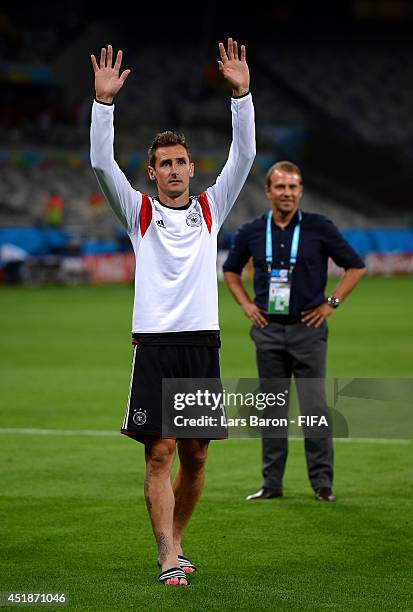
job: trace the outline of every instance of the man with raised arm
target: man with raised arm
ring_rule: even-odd
[[[194,165],[184,136],[170,131],[157,134],[148,152],[148,176],[156,185],[157,197],[149,197],[131,186],[114,159],[113,100],[131,71],[121,70],[122,50],[118,52],[112,67],[112,47],[102,48],[99,62],[91,55],[95,78],[96,96],[92,111],[91,140],[91,162],[102,191],[114,212],[128,232],[136,257],[135,288],[132,334],[134,348],[131,379],[127,406],[121,432],[145,445],[146,472],[144,490],[147,507],[158,548],[158,563],[163,570],[157,579],[164,584],[189,585],[186,575],[197,568],[182,554],[182,536],[201,494],[204,482],[204,471],[209,439],[178,439],[162,437],[162,378],[219,378],[219,348],[220,344],[216,270],[217,234],[241,190],[255,157],[254,111],[249,86],[250,81],[245,48],[229,37],[227,47],[219,43],[219,69],[232,88],[231,102],[233,137],[227,161],[215,184],[198,196],[189,196],[189,182],[194,173]],[[170,472],[177,449],[180,462],[175,479],[171,483]]]

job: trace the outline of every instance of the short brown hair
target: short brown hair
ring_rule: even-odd
[[[161,147],[165,147],[178,145],[182,145],[187,151],[190,162],[192,161],[190,152],[187,145],[185,136],[181,134],[171,131],[165,131],[156,135],[148,151],[148,162],[151,167],[155,167],[156,159],[156,150]]]
[[[297,174],[300,178],[300,182],[302,185],[302,176],[301,171],[297,165],[292,162],[288,161],[281,161],[272,165],[267,172],[265,180],[266,182],[266,186],[269,187],[271,186],[271,177],[272,173],[276,170],[281,170],[288,173],[293,174]]]

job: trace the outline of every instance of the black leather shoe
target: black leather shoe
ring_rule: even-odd
[[[334,502],[336,501],[336,497],[332,494],[332,489],[329,487],[319,487],[315,492],[315,498],[317,501]]]
[[[245,500],[257,500],[270,499],[282,497],[283,494],[280,492],[272,492],[267,489],[268,488],[263,487],[255,493],[247,496]]]

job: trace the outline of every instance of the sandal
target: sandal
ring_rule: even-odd
[[[191,563],[189,559],[181,555],[178,555],[178,559],[180,568],[186,573],[193,573],[197,571],[197,567],[193,564]],[[157,564],[159,568],[162,566],[158,558],[157,563]],[[193,571],[188,571],[191,570]]]
[[[189,570],[193,570],[191,571],[187,571],[186,573],[193,573],[197,571],[197,567],[191,563],[189,559],[181,555],[178,555],[179,564],[182,569],[183,569],[184,573],[186,569]]]
[[[167,580],[172,579],[177,579],[177,586],[187,586],[190,584],[184,571],[177,567],[173,567],[169,569],[162,572],[158,577],[158,581],[165,585],[170,586],[174,585],[167,584]],[[180,584],[178,580],[183,579],[187,581],[187,584],[185,585]]]

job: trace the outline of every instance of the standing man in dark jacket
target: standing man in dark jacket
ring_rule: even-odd
[[[328,332],[326,318],[334,313],[360,280],[365,271],[364,263],[330,220],[323,216],[304,212],[299,207],[303,192],[301,170],[294,164],[285,160],[274,165],[267,172],[265,192],[273,207],[271,211],[243,225],[239,230],[224,266],[224,279],[230,291],[252,323],[251,336],[255,343],[258,372],[262,386],[265,379],[277,379],[290,380],[293,374],[296,380],[301,414],[327,414],[324,386]],[[333,451],[331,434],[321,437],[313,437],[304,431],[306,456],[309,478],[317,500],[331,502],[336,500],[332,492],[333,472]],[[282,482],[288,450],[288,440],[286,431],[282,437],[263,437],[263,486],[255,493],[248,496],[248,500],[267,499],[282,496]],[[335,290],[326,298],[324,292],[327,280],[328,257],[345,270]],[[246,291],[240,274],[251,256],[253,258],[255,299],[251,299]],[[299,379],[316,379],[309,389],[305,382]]]

